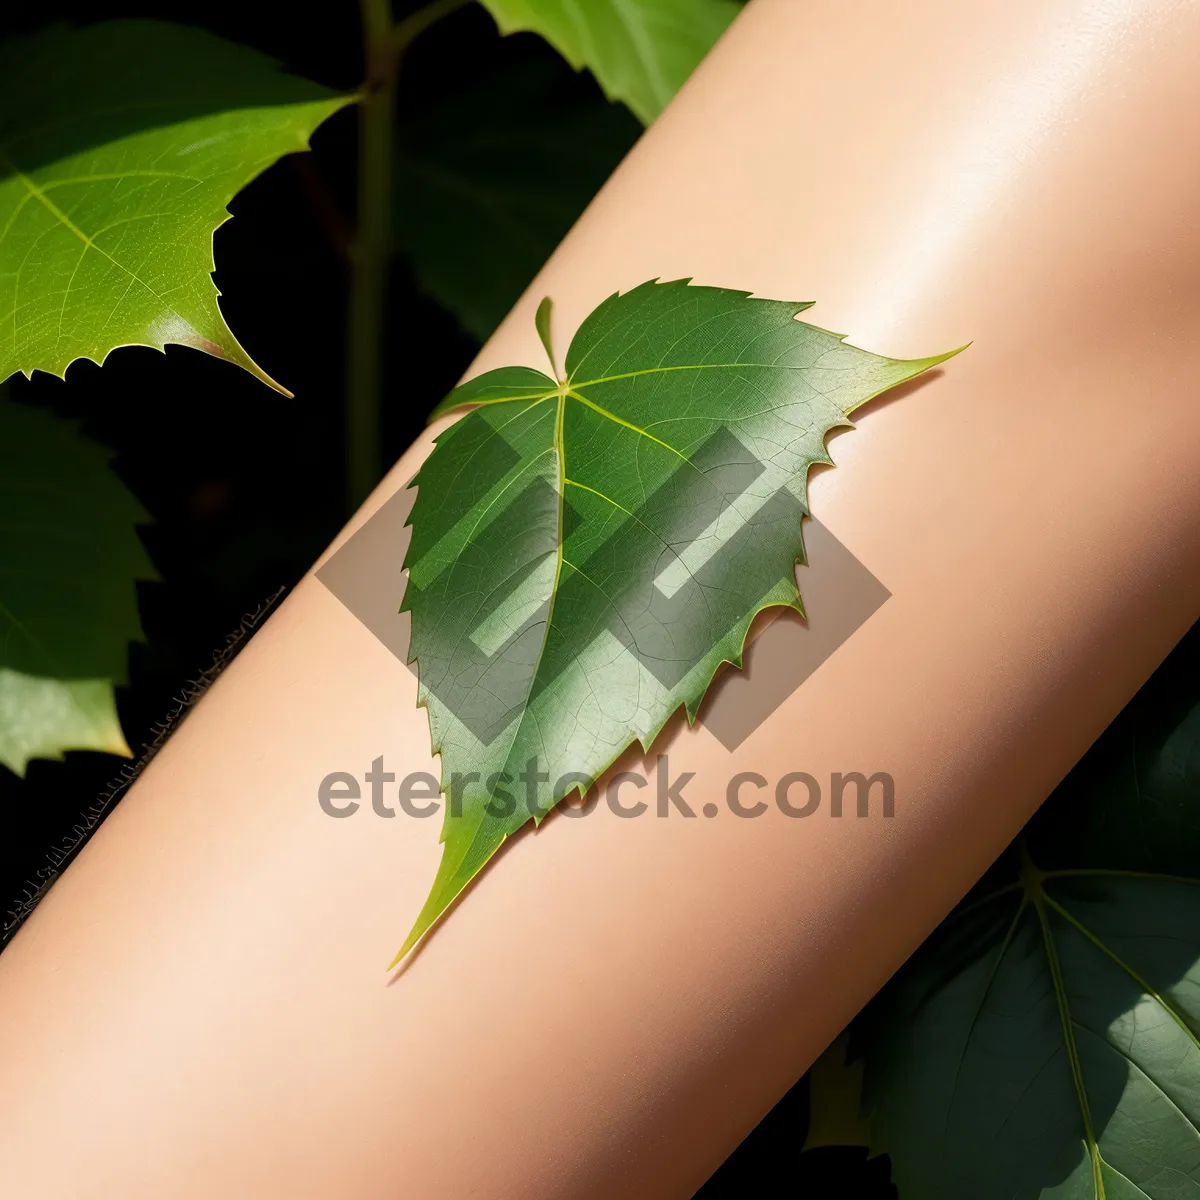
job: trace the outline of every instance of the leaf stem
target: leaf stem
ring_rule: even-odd
[[[348,305],[346,388],[346,487],[351,511],[363,501],[381,477],[382,349],[388,275],[391,263],[396,83],[401,56],[411,42],[438,20],[466,4],[470,0],[435,0],[396,24],[392,20],[390,0],[361,0],[366,76],[361,93],[357,228],[351,255],[352,272]]]

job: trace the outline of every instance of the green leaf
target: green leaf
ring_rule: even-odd
[[[949,357],[897,362],[845,345],[840,337],[794,319],[808,304],[768,300],[684,281],[647,283],[603,302],[583,323],[567,351],[562,382],[526,366],[495,369],[458,387],[436,411],[479,406],[442,434],[417,476],[404,608],[412,614],[411,646],[449,801],[443,836],[445,849],[433,890],[400,954],[404,955],[512,833],[600,774],[636,739],[646,748],[680,706],[691,720],[721,663],[740,665],[744,638],[755,613],[773,604],[801,610],[794,567],[802,559],[807,474],[813,463],[829,463],[824,438],[866,400]]]
[[[0,667],[0,762],[19,775],[23,775],[30,759],[37,757],[60,759],[66,750],[95,750],[128,757],[131,753],[120,728],[112,683],[107,680],[86,680],[66,681],[32,677]]]
[[[576,70],[589,68],[610,98],[626,103],[645,125],[653,122],[740,10],[734,0],[482,0],[503,34],[529,30],[548,40]]]
[[[0,379],[39,369],[62,377],[70,363],[82,357],[101,363],[116,346],[184,344],[230,360],[282,391],[247,355],[220,314],[213,278],[212,234],[228,217],[226,205],[241,188],[285,153],[306,149],[311,131],[349,98],[278,71],[272,60],[200,30],[149,21],[112,21],[77,29],[56,27],[0,47]]]
[[[593,86],[582,87],[547,50],[548,61],[523,61],[455,92],[447,102],[419,113],[403,127],[397,168],[396,239],[411,261],[418,284],[457,316],[464,328],[482,342],[492,333],[640,134],[640,126],[625,108],[606,102]]]
[[[1200,1194],[1200,784],[1195,663],[1200,640],[1195,633],[1104,736],[1028,829],[1027,850],[1009,860],[1016,879],[993,872],[986,893],[972,897],[910,961],[862,1021],[873,1150],[889,1153],[900,1196],[930,1200],[1053,1197],[1057,1200],[1171,1200]],[[1093,865],[1058,865],[1078,860],[1082,845]],[[1099,770],[1120,763],[1124,770],[1108,779]],[[1170,693],[1184,679],[1188,690],[1171,700]],[[1114,865],[1132,859],[1141,869]]]
[[[134,580],[155,578],[155,573],[134,526],[149,519],[143,509],[108,466],[110,451],[81,435],[75,425],[39,409],[0,398],[0,667],[27,675],[66,680],[106,680],[118,683],[126,681],[128,641],[142,637]],[[96,712],[94,700],[87,711]]]

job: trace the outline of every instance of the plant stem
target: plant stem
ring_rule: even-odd
[[[394,46],[389,0],[361,0],[367,78],[362,91],[358,164],[358,210],[356,234],[352,249],[352,272],[348,310],[346,403],[346,455],[348,500],[351,510],[357,508],[378,481],[382,469],[380,445],[382,338],[387,279],[390,267],[393,118],[397,56]]]
[[[395,92],[399,61],[407,45],[438,20],[471,0],[436,0],[394,25],[388,0],[361,0],[366,76],[361,95],[357,227],[352,252],[352,272],[348,309],[346,402],[346,456],[347,494],[351,512],[363,501],[382,475],[381,442],[381,397],[383,330],[392,247]]]

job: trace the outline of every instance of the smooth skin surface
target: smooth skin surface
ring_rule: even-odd
[[[437,820],[326,817],[315,792],[329,771],[363,774],[380,754],[390,772],[437,771],[413,676],[313,578],[304,581],[200,704],[0,959],[0,1194],[54,1200],[358,1200],[688,1196],[963,893],[1196,616],[1200,568],[1200,342],[1200,72],[1200,6],[1192,0],[912,0],[756,0],[618,172],[481,355],[475,370],[542,360],[532,315],[540,297],[554,294],[557,345],[604,296],[657,275],[817,300],[813,320],[881,353],[904,358],[974,341],[938,375],[862,412],[858,431],[832,446],[839,467],[812,478],[812,510],[892,592],[892,598],[762,727],[731,754],[702,728],[669,727],[661,744],[694,809],[723,801],[732,774],[887,770],[896,781],[896,816],[732,819],[616,819],[603,805],[585,821],[554,817],[504,850],[398,976],[383,973],[438,864]],[[414,445],[359,514],[360,522],[411,476],[430,446]],[[654,765],[630,757],[621,767],[653,778]]]

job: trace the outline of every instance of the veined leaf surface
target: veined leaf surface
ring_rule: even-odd
[[[561,381],[527,366],[493,370],[458,387],[436,411],[478,406],[443,433],[417,476],[404,609],[412,613],[411,658],[416,661],[448,801],[443,857],[431,894],[400,954],[405,954],[511,834],[575,790],[583,791],[636,739],[646,748],[681,705],[691,720],[721,663],[740,664],[745,634],[756,612],[773,604],[801,609],[794,567],[802,558],[807,473],[814,463],[829,461],[824,438],[865,401],[949,356],[899,362],[847,346],[840,337],[795,319],[809,304],[775,301],[682,281],[648,283],[609,298],[584,321],[569,348]],[[537,323],[549,351],[545,303]]]
[[[226,205],[241,188],[284,154],[306,149],[312,129],[349,100],[319,85],[281,72],[269,58],[198,29],[148,21],[112,21],[76,29],[58,27],[6,43],[0,53],[0,378],[41,370],[60,376],[77,357],[100,362],[117,346],[185,344],[231,360],[278,389],[242,349],[220,314],[213,280],[212,234],[229,216]]]

